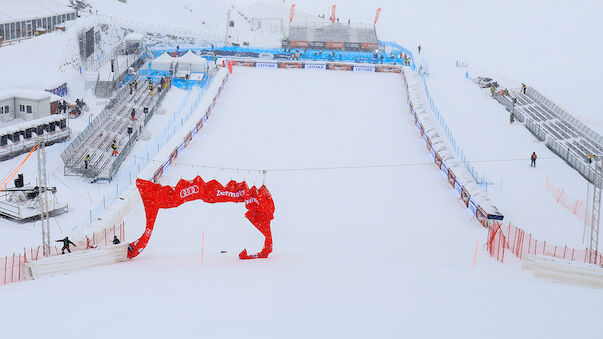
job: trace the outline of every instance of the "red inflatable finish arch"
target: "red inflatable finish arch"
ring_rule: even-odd
[[[139,190],[145,209],[146,219],[146,230],[138,240],[130,244],[128,251],[128,258],[134,258],[144,250],[151,236],[159,209],[164,209],[177,207],[186,202],[200,199],[208,203],[228,202],[245,203],[247,210],[245,216],[265,237],[264,247],[259,253],[249,255],[245,249],[238,256],[243,259],[267,258],[272,251],[272,240],[270,223],[273,218],[275,207],[270,193],[264,185],[258,189],[254,186],[249,188],[245,182],[230,181],[226,186],[222,186],[218,181],[212,180],[206,183],[199,175],[191,181],[180,180],[175,187],[159,185],[149,181],[137,179],[136,184]]]

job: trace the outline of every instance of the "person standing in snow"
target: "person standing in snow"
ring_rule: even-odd
[[[64,237],[66,238],[60,240],[56,240],[56,242],[62,242],[63,244],[62,250],[62,254],[65,254],[65,250],[67,250],[70,254],[71,252],[69,245],[71,245],[70,244],[76,247],[77,247],[74,243],[70,241],[68,237]]]
[[[514,123],[515,118],[514,117],[514,113],[511,113],[510,116],[510,124]]]
[[[135,108],[132,108],[132,110],[130,114],[131,116],[131,120],[133,121],[135,120],[135,116],[136,112]]]
[[[120,244],[120,240],[118,239],[116,235],[114,235],[113,244],[118,245],[116,244]]]
[[[526,94],[526,92],[527,86],[523,83],[522,82],[521,88],[521,92],[524,94]]]
[[[421,50],[421,45],[418,45],[418,54],[420,54]]]
[[[88,169],[88,166],[90,158],[89,154],[86,154],[85,158],[84,159],[84,168],[87,169]]]
[[[531,156],[531,165],[529,166],[533,167],[536,167],[536,162],[537,156],[535,152],[533,152]]]

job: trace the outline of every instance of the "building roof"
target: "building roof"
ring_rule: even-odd
[[[45,17],[75,12],[75,10],[67,6],[67,0],[29,0],[25,1],[21,0],[0,0],[0,23],[7,23],[41,17]]]
[[[51,98],[52,94],[48,92],[40,90],[18,89],[9,89],[5,90],[0,90],[0,100],[3,100],[16,97],[20,98],[24,98],[37,101],[47,98]]]

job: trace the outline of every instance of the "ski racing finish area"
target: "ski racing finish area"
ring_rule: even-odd
[[[146,219],[146,230],[140,238],[128,246],[128,258],[132,259],[141,253],[146,246],[150,238],[158,212],[160,208],[174,208],[186,202],[199,199],[209,203],[226,202],[244,202],[248,210],[245,215],[265,237],[264,247],[260,253],[248,255],[245,249],[239,255],[240,259],[267,258],[272,249],[272,239],[270,229],[270,222],[273,218],[274,210],[274,204],[267,188],[263,185],[259,190],[255,187],[249,188],[245,182],[239,183],[231,180],[225,187],[214,180],[206,183],[198,175],[193,181],[180,180],[176,187],[165,187],[139,178],[136,182],[145,207]]]
[[[489,257],[483,247],[485,231],[434,164],[409,112],[401,74],[299,69],[235,68],[205,124],[154,184],[140,179],[137,183],[143,199],[124,217],[129,242],[144,234],[131,248],[130,257],[138,255],[134,260],[60,276],[4,286],[0,291],[4,311],[1,317],[3,325],[18,327],[18,334],[28,338],[47,337],[47,331],[65,323],[67,331],[91,338],[129,337],[138,338],[472,338],[592,337],[602,319],[599,310],[603,296],[585,288],[536,279],[518,265],[503,265]],[[263,260],[240,260],[238,255],[243,247]],[[25,326],[31,318],[35,318],[36,326]],[[227,201],[240,204],[212,204]]]

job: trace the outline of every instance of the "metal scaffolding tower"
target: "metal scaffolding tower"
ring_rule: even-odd
[[[43,256],[50,256],[50,242],[49,219],[49,213],[47,191],[47,184],[46,177],[47,173],[46,168],[46,159],[45,146],[43,138],[39,138],[37,146],[38,166],[38,186],[39,194],[38,194],[40,213],[40,217],[42,233],[42,238]]]
[[[595,169],[595,175],[593,187],[593,200],[591,213],[592,219],[590,233],[591,233],[589,251],[589,263],[593,264],[596,263],[598,252],[599,229],[600,217],[601,195],[602,186],[603,158],[602,156],[596,156],[594,161]],[[603,263],[597,263],[601,265]]]

